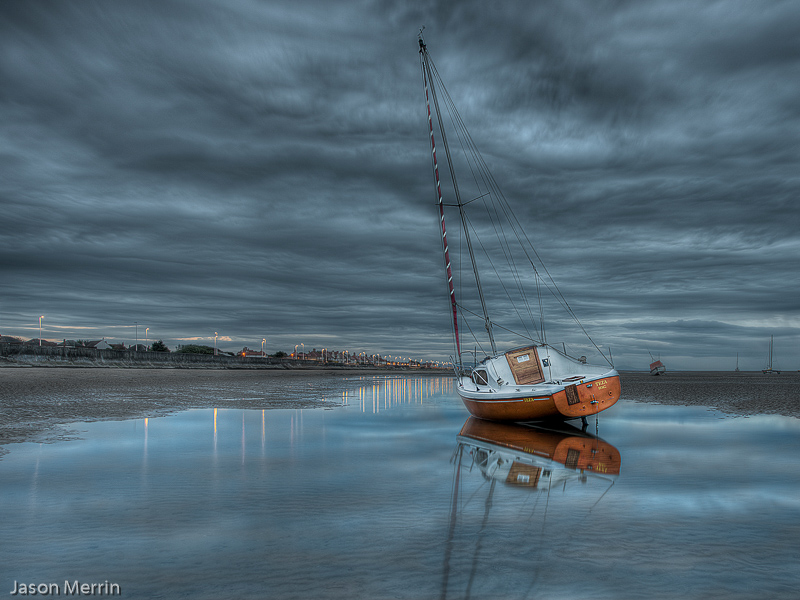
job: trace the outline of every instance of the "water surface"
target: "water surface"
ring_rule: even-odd
[[[587,438],[578,429],[556,432],[522,428],[474,433],[447,378],[367,378],[354,386],[350,381],[327,399],[330,408],[305,410],[199,409],[157,418],[72,424],[65,428],[74,439],[48,444],[15,444],[0,462],[0,583],[7,594],[17,582],[109,581],[120,584],[123,598],[796,598],[800,580],[800,420],[776,416],[734,417],[700,407],[667,406],[624,400],[589,424]]]

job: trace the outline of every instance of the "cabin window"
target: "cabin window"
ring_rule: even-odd
[[[472,375],[473,381],[478,385],[488,385],[488,378],[486,370],[475,370]]]

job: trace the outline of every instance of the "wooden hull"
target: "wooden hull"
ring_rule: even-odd
[[[490,397],[478,399],[467,397],[459,392],[460,397],[471,415],[484,420],[509,422],[547,420],[553,419],[562,420],[591,416],[613,406],[620,397],[621,389],[619,376],[615,375],[589,382],[568,386],[552,394],[496,399]]]

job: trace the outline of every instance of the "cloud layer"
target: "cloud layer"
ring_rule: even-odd
[[[566,297],[599,345],[611,346],[618,368],[645,368],[651,351],[674,369],[732,369],[738,352],[742,369],[761,369],[771,334],[782,369],[800,369],[798,169],[800,154],[800,7],[790,2],[548,2],[344,2],[239,0],[224,2],[143,2],[111,6],[102,2],[5,2],[0,10],[0,269],[0,334],[35,338],[43,314],[46,337],[134,339],[135,324],[174,346],[182,339],[227,336],[230,351],[268,339],[269,350],[321,347],[445,359],[452,351],[416,36],[422,25],[431,54],[477,144]],[[551,339],[583,353],[585,344],[555,316]]]

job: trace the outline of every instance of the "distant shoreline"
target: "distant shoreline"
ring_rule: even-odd
[[[75,347],[37,347],[2,344],[0,348],[0,367],[25,368],[35,367],[54,368],[118,368],[141,369],[180,369],[261,370],[289,371],[296,370],[336,370],[351,371],[355,369],[401,371],[449,373],[450,369],[399,365],[376,364],[353,362],[349,363],[290,358],[262,357],[200,354],[194,353],[116,350]]]

